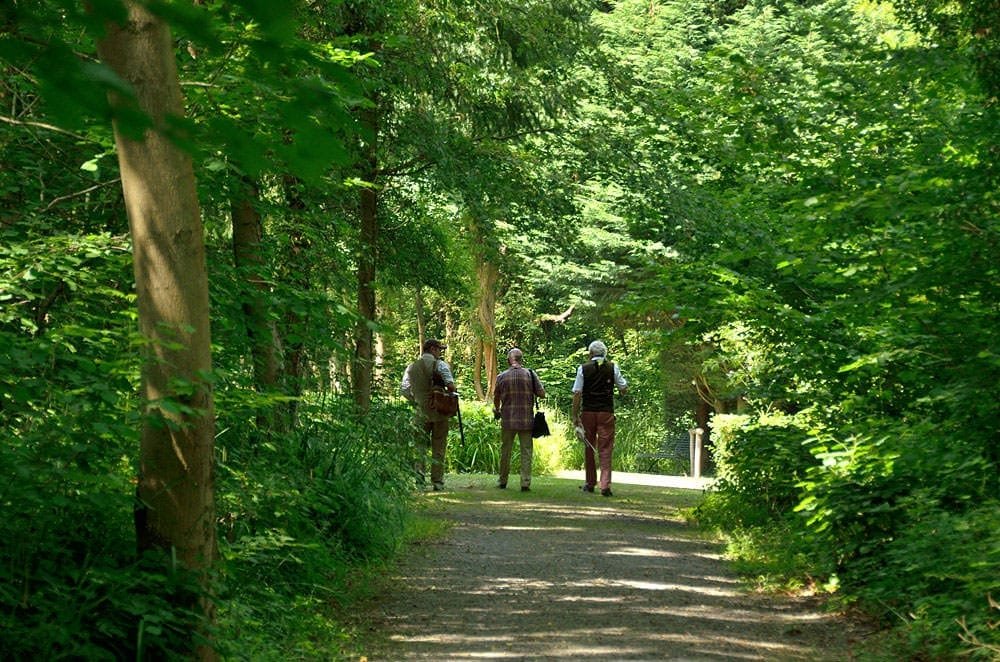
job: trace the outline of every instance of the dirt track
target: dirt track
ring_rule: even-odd
[[[448,477],[448,490],[426,495],[427,514],[453,524],[446,537],[411,548],[367,622],[376,635],[367,656],[374,660],[849,660],[850,627],[842,620],[820,611],[812,599],[767,597],[747,593],[721,557],[721,544],[703,538],[683,521],[677,509],[695,504],[701,493],[616,483],[613,498],[581,492],[575,480],[536,479],[531,493],[495,489],[489,477]]]

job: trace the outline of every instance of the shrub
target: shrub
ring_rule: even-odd
[[[715,493],[711,495],[700,513],[703,518],[721,524],[723,518],[727,526],[755,526],[779,520],[800,500],[799,484],[807,467],[815,463],[807,444],[808,435],[793,418],[779,415],[771,415],[754,418],[743,415],[716,415],[713,419],[713,455],[716,467]]]
[[[319,637],[329,645],[340,635],[327,619],[318,617],[358,590],[350,580],[357,567],[380,562],[396,552],[405,534],[413,485],[408,407],[378,400],[363,421],[353,416],[353,403],[347,399],[328,399],[321,404],[302,403],[303,427],[278,439],[234,437],[221,447],[217,489],[226,590],[220,604],[220,645],[225,655],[237,659],[274,659],[315,655],[304,647]]]

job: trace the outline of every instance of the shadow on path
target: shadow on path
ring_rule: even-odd
[[[503,491],[460,475],[450,479],[448,491],[426,495],[429,516],[443,518],[453,525],[445,538],[411,548],[393,576],[389,593],[379,600],[374,626],[383,636],[367,659],[371,660],[847,660],[848,627],[806,599],[765,597],[747,593],[720,557],[720,544],[700,539],[697,532],[677,518],[675,506],[692,501],[658,488],[616,486],[614,498],[580,492],[574,480],[538,479],[531,492]]]

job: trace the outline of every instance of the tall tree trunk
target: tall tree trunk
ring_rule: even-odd
[[[621,349],[621,356],[628,356],[629,350],[624,330],[621,326],[617,326],[616,330]]]
[[[370,407],[373,366],[373,325],[376,319],[375,279],[376,275],[376,252],[378,235],[377,194],[375,187],[377,172],[376,138],[377,133],[377,108],[366,110],[364,122],[371,135],[363,177],[370,185],[360,190],[360,232],[357,259],[357,283],[358,311],[361,318],[356,328],[354,365],[352,371],[354,399],[360,413],[367,413]]]
[[[377,333],[374,339],[374,355],[373,380],[375,384],[381,383],[384,378],[385,358],[386,351],[384,334]]]
[[[697,397],[695,415],[696,425],[703,429],[703,441],[706,449],[710,443],[711,435],[710,422],[710,418],[713,412],[713,404],[715,401],[712,395],[709,387],[703,376],[699,375],[695,377],[695,389]]]
[[[416,318],[418,333],[417,355],[422,353],[423,344],[426,339],[426,323],[422,293],[422,289],[419,285],[416,290],[415,300]]]
[[[294,429],[298,427],[299,402],[304,389],[306,365],[305,337],[308,321],[292,307],[284,312],[285,337],[291,339],[285,346],[283,368],[284,392],[291,397],[285,409],[284,422],[286,429]],[[296,230],[291,233],[289,244],[290,253],[288,260],[290,267],[288,276],[295,289],[306,292],[312,289],[311,278],[308,267],[310,246],[309,238],[300,231]],[[293,175],[285,175],[283,179],[284,193],[288,207],[293,213],[305,211],[306,205],[300,193],[301,182]]]
[[[261,253],[262,239],[262,222],[254,204],[258,197],[257,186],[251,181],[244,179],[239,194],[234,196],[231,202],[231,212],[233,228],[233,248],[235,264],[242,277],[244,286],[241,303],[248,335],[252,360],[254,388],[259,392],[275,391],[279,384],[279,371],[277,333],[273,322],[269,319],[266,295],[268,288],[264,272],[264,260]],[[269,429],[273,427],[273,416],[258,412],[257,423],[259,429]]]
[[[214,411],[211,382],[205,378],[211,371],[208,282],[203,232],[191,158],[161,133],[169,116],[182,117],[184,110],[169,27],[139,4],[127,2],[127,24],[108,24],[106,35],[98,44],[99,56],[135,90],[137,107],[149,115],[155,127],[137,141],[115,119],[114,132],[133,247],[140,333],[146,339],[142,372],[142,392],[147,409],[142,428],[137,496],[142,506],[136,513],[137,540],[140,550],[160,550],[175,556],[183,565],[201,574],[205,586],[216,552],[213,476]],[[214,651],[202,644],[198,649],[192,632],[192,648],[200,659],[215,659]],[[111,101],[116,108],[131,108],[134,101],[113,93]],[[210,600],[201,600],[201,609],[210,620],[214,615]]]
[[[496,286],[499,275],[497,264],[481,251],[477,251],[476,257],[477,265],[478,299],[478,319],[482,334],[482,352],[485,375],[486,400],[490,400],[493,395],[495,381],[498,374],[498,367],[496,345],[495,313],[496,303]]]
[[[474,365],[474,380],[476,395],[480,400],[487,401],[486,392],[483,387],[482,381],[483,375],[483,366],[484,344],[481,338],[476,343]]]

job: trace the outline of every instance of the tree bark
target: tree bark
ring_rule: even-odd
[[[487,399],[485,390],[482,383],[483,375],[483,364],[484,344],[481,338],[476,343],[475,351],[474,366],[474,371],[473,375],[476,394],[479,399],[483,401]]]
[[[253,386],[259,392],[275,391],[279,384],[279,371],[277,333],[275,326],[268,316],[267,294],[268,288],[264,272],[264,259],[261,253],[262,239],[262,222],[254,204],[258,196],[257,188],[252,181],[243,180],[241,192],[233,197],[231,204],[233,236],[232,242],[235,264],[244,284],[241,303],[249,341],[253,371]],[[272,429],[273,416],[260,412],[257,416],[257,424],[259,429]]]
[[[356,405],[361,414],[367,413],[370,407],[373,367],[373,325],[376,319],[376,298],[375,289],[377,241],[378,237],[377,194],[375,187],[377,176],[376,138],[377,132],[377,109],[368,109],[364,121],[371,136],[363,178],[370,184],[360,191],[360,231],[357,258],[357,285],[358,311],[361,318],[357,326],[355,336],[355,354],[352,372],[352,388]]]
[[[496,346],[495,312],[496,304],[496,286],[499,276],[499,272],[496,262],[492,260],[481,251],[477,251],[476,258],[477,262],[478,302],[478,319],[482,333],[482,358],[485,369],[485,398],[488,402],[493,396],[495,381],[498,374],[498,366]]]
[[[416,290],[415,301],[416,319],[418,334],[417,356],[422,353],[423,344],[426,339],[426,323],[422,293],[422,289],[419,285]]]
[[[139,109],[149,116],[153,125],[138,141],[116,118],[114,132],[133,247],[140,334],[145,338],[141,388],[147,414],[143,417],[137,494],[141,506],[135,515],[139,550],[160,550],[173,554],[183,565],[199,573],[206,588],[216,549],[213,479],[214,412],[212,395],[208,283],[203,232],[191,158],[164,134],[171,117],[182,117],[184,108],[169,27],[139,4],[127,2],[127,23],[108,25],[105,37],[98,43],[98,55],[135,90],[135,100],[113,93],[110,100],[115,109]],[[192,649],[200,659],[215,659],[214,651],[203,645],[196,649],[192,632]],[[213,616],[211,601],[203,599],[200,607],[210,620]]]
[[[290,339],[284,346],[282,371],[283,390],[290,398],[284,409],[282,426],[289,430],[298,428],[300,398],[303,392],[307,365],[305,338],[308,320],[295,310],[294,306],[285,310],[283,315],[284,331],[277,336]],[[308,268],[311,246],[308,237],[299,230],[292,230],[289,240],[289,254],[286,259],[290,267],[286,275],[293,287],[303,293],[312,290],[311,274]],[[285,174],[283,178],[284,195],[289,209],[292,213],[304,213],[307,207],[300,192],[301,183],[295,176]]]

